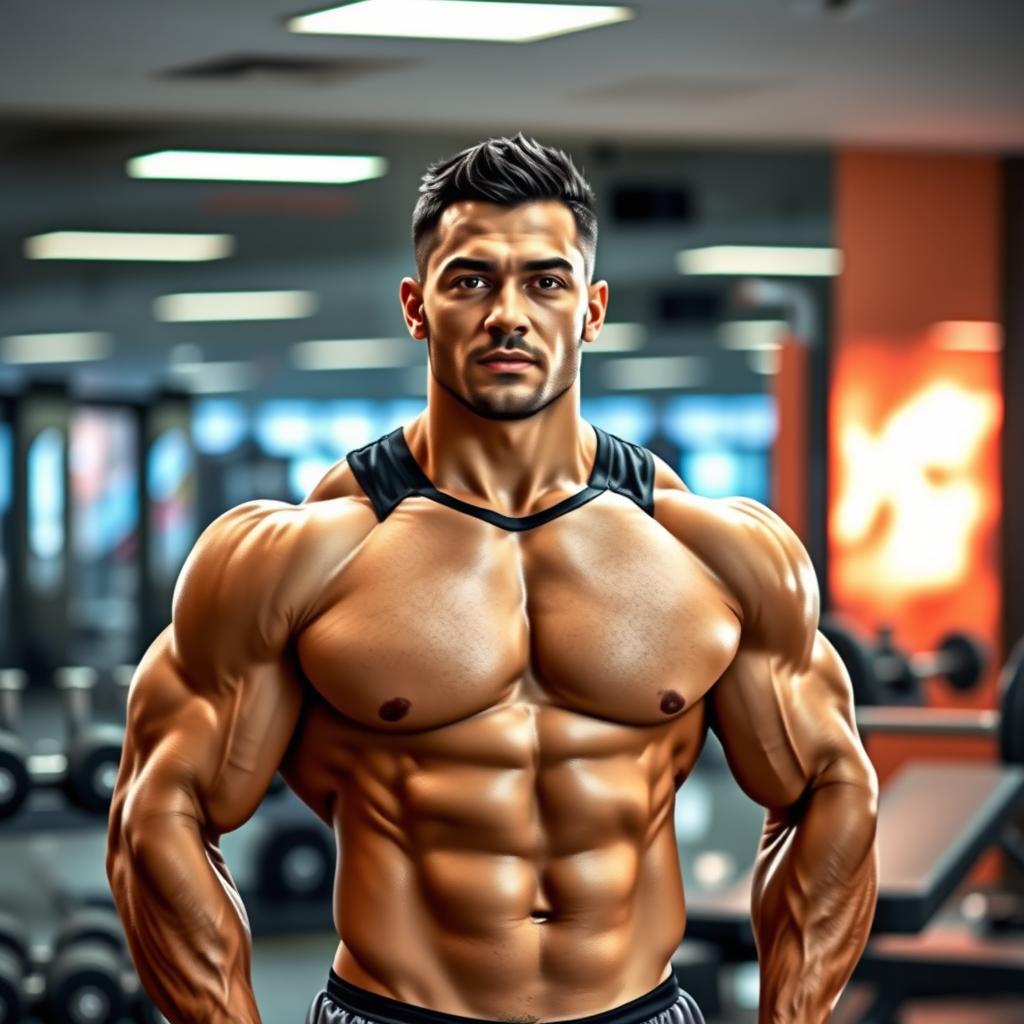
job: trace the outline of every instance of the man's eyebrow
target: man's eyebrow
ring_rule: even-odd
[[[572,264],[566,259],[562,257],[553,257],[549,258],[530,261],[523,264],[523,268],[528,271],[562,270],[572,276],[573,271]]]
[[[492,262],[484,260],[472,259],[464,257],[457,257],[450,260],[443,268],[442,274],[446,274],[454,270],[464,270],[488,273],[492,272],[496,269],[496,265]]]
[[[464,270],[485,273],[493,273],[497,265],[491,261],[459,257],[450,260],[443,268],[442,275],[455,270]],[[562,257],[553,257],[528,261],[521,265],[523,270],[530,272],[534,272],[550,270],[561,270],[571,275],[573,271],[572,264],[566,259]]]

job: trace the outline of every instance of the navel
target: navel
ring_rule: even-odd
[[[401,697],[397,697],[387,701],[380,706],[378,713],[380,718],[389,722],[393,722],[398,721],[406,716],[411,706],[410,701]]]
[[[682,710],[685,705],[685,699],[677,692],[673,690],[658,691],[661,694],[660,709],[664,714],[674,714]]]

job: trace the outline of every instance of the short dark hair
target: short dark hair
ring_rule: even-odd
[[[412,221],[412,232],[417,271],[422,281],[430,252],[435,244],[434,231],[444,210],[458,201],[475,200],[511,207],[530,201],[556,200],[567,206],[574,216],[580,248],[583,252],[588,276],[592,273],[597,239],[597,223],[594,194],[589,184],[567,154],[561,150],[545,146],[519,132],[512,138],[492,138],[430,165],[422,179]]]

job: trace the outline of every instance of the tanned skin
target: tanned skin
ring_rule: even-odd
[[[818,597],[813,571],[798,540],[773,513],[749,499],[709,500],[690,494],[668,466],[658,463],[653,520],[628,499],[610,492],[531,531],[510,532],[424,498],[408,498],[381,524],[344,462],[299,507],[262,500],[226,512],[204,532],[180,575],[171,625],[148,650],[132,685],[123,758],[111,816],[108,874],[141,980],[172,1022],[248,1024],[260,1020],[250,984],[250,936],[244,908],[218,849],[219,838],[251,817],[278,767],[291,787],[335,832],[343,855],[333,905],[340,941],[333,967],[343,978],[375,993],[449,1013],[501,1020],[549,1021],[595,1014],[636,998],[666,979],[686,921],[673,820],[674,801],[713,726],[742,789],[768,809],[751,908],[762,969],[761,1024],[825,1022],[866,941],[875,901],[876,780],[854,730],[850,683],[834,651],[817,631]],[[431,360],[427,410],[404,430],[414,457],[440,490],[511,516],[535,514],[584,487],[595,455],[595,433],[579,415],[579,349],[598,336],[607,304],[607,285],[589,281],[571,212],[558,202],[532,202],[509,208],[465,200],[444,211],[423,281],[403,280],[400,299],[412,338],[428,342]],[[497,370],[479,361],[507,349],[527,353],[531,365]]]

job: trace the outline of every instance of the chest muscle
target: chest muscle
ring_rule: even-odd
[[[625,499],[603,498],[534,530],[514,534],[420,498],[407,501],[376,529],[344,573],[321,614],[299,638],[299,654],[306,676],[330,704],[356,724],[388,732],[410,732],[442,727],[511,700],[551,705],[622,724],[653,725],[672,719],[699,700],[732,659],[738,637],[736,621],[704,569],[670,534]]]

